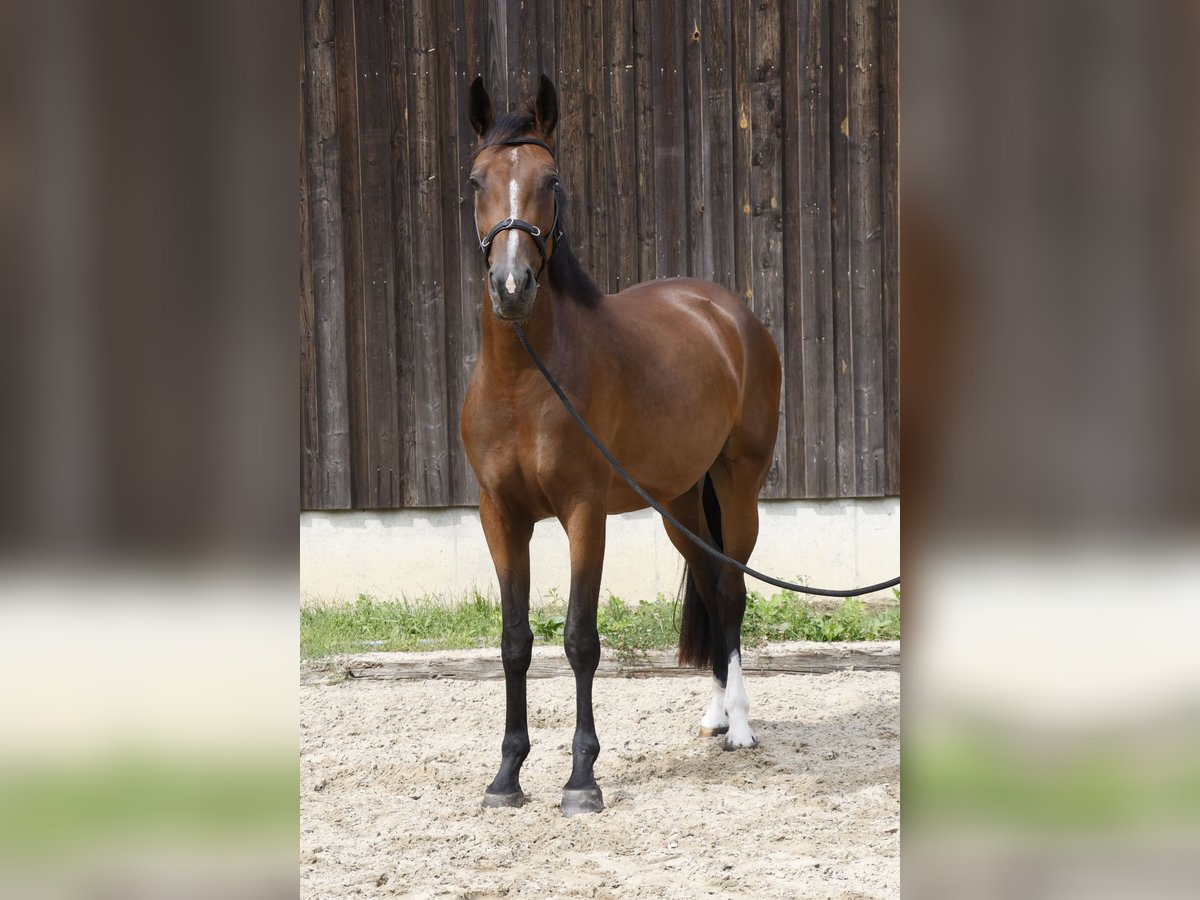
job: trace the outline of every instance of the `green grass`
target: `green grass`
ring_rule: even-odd
[[[356,603],[333,606],[310,605],[301,609],[301,656],[307,658],[371,651],[452,649],[499,645],[502,618],[498,601],[476,591],[465,598],[449,599],[439,597],[383,602],[361,595]],[[898,639],[900,627],[899,593],[894,591],[896,603],[868,606],[853,598],[835,607],[817,606],[789,591],[767,597],[751,591],[743,627],[743,643],[752,647],[769,640],[849,641]],[[676,646],[680,611],[674,599],[661,594],[654,600],[629,604],[613,595],[599,604],[598,627],[603,645],[622,655]],[[540,608],[531,610],[531,626],[537,642],[560,642],[566,618],[566,601],[553,591]]]

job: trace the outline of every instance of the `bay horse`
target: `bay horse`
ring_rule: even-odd
[[[592,683],[600,656],[597,616],[607,517],[647,506],[612,470],[583,434],[529,359],[512,326],[517,322],[583,417],[643,487],[687,527],[743,564],[749,559],[758,535],[758,496],[771,463],[776,436],[781,384],[780,356],[768,331],[743,302],[717,284],[683,277],[645,282],[608,296],[601,293],[571,252],[565,227],[554,134],[559,107],[554,85],[543,74],[536,98],[526,107],[495,117],[481,76],[470,88],[468,119],[478,138],[471,160],[476,226],[485,261],[480,352],[469,381],[459,424],[465,449],[480,486],[480,518],[498,578],[503,618],[501,653],[506,683],[506,715],[500,769],[483,796],[484,807],[520,806],[524,801],[518,775],[529,751],[526,680],[534,639],[529,623],[530,541],[535,521],[556,517],[569,537],[571,577],[564,643],[578,692],[572,765],[560,807],[566,816],[604,809],[593,769],[600,747],[593,720]],[[714,691],[700,725],[702,736],[724,734],[725,750],[755,746],[741,666],[740,634],[747,596],[743,573],[714,561],[664,521],[670,539],[685,561],[678,659],[686,666],[711,667]]]

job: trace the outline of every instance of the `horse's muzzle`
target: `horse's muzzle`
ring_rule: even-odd
[[[494,315],[498,318],[506,320],[519,321],[526,319],[531,314],[538,287],[532,271],[528,266],[521,266],[513,269],[500,265],[493,267],[489,273],[488,284]]]

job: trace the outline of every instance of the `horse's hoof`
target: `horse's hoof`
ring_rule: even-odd
[[[605,809],[601,789],[597,786],[583,789],[564,789],[560,809],[564,816],[569,817],[580,814],[598,813]]]
[[[700,726],[699,731],[699,737],[709,737],[722,735],[727,733],[729,729],[727,724],[723,726],[708,727],[706,726]]]
[[[722,744],[722,749],[725,751],[730,752],[742,749],[753,749],[759,746],[758,738],[752,738],[752,742],[748,745],[744,746],[735,745],[730,742],[727,736],[725,740]]]
[[[524,794],[520,790],[502,794],[486,791],[481,806],[486,809],[501,808],[519,808],[524,804],[526,799]]]

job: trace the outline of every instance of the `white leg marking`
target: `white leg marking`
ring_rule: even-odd
[[[726,689],[714,677],[711,699],[708,709],[701,721],[701,727],[710,729],[728,727],[729,720],[724,708]]]
[[[724,707],[729,719],[729,730],[726,736],[726,745],[731,748],[742,748],[754,746],[756,740],[748,722],[749,701],[746,692],[740,662],[740,652],[732,651],[729,658]]]

